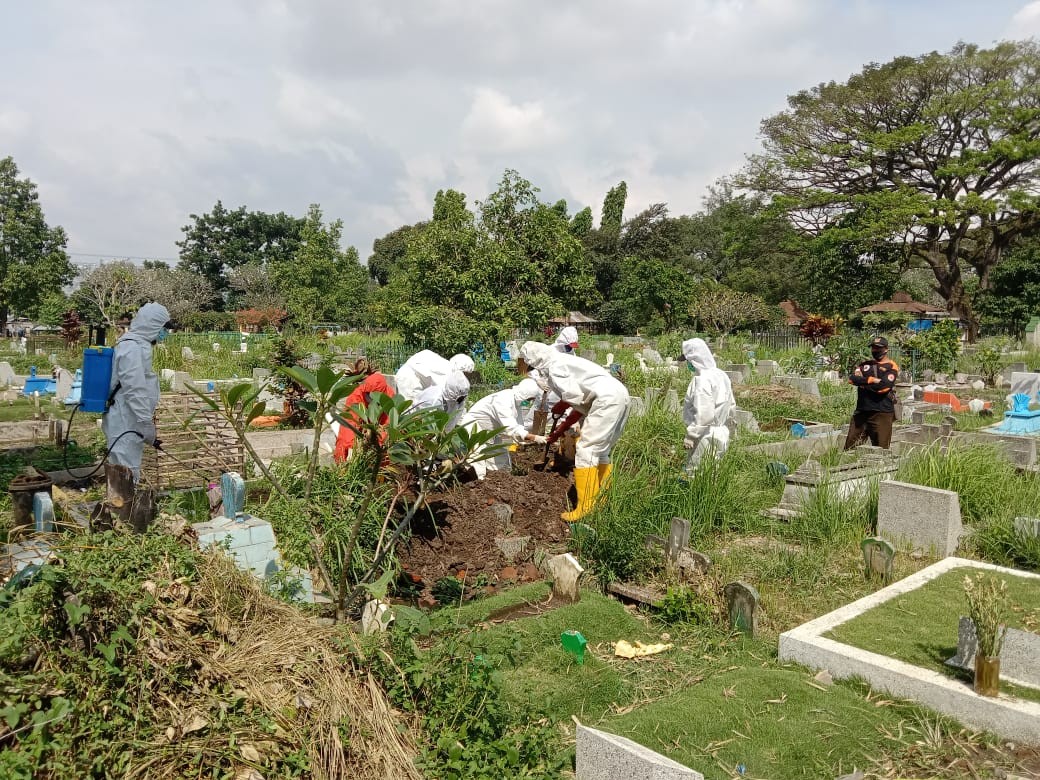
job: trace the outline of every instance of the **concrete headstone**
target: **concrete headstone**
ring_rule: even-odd
[[[681,407],[677,392],[675,389],[669,389],[665,395],[663,406],[665,411],[671,413],[678,413]]]
[[[744,384],[744,376],[741,372],[737,371],[727,370],[725,372],[728,377],[730,381],[731,385],[735,386]]]
[[[1001,677],[1010,681],[1035,687],[1040,687],[1040,635],[1031,632],[1007,627],[1000,655]],[[957,654],[945,662],[949,665],[969,670],[974,670],[974,662],[977,651],[977,640],[974,622],[969,617],[961,616],[958,623],[958,637]]]
[[[1040,539],[1040,518],[1026,517],[1021,516],[1014,519],[1014,530],[1017,536],[1021,539]]]
[[[664,361],[658,350],[647,347],[642,350],[642,355],[644,359],[649,365],[658,366],[662,365]]]
[[[752,637],[757,633],[758,628],[759,594],[754,587],[744,582],[736,581],[726,585],[723,592],[726,602],[730,626]]]
[[[33,495],[33,509],[34,525],[36,533],[49,533],[55,531],[55,516],[52,498],[50,494],[46,492],[38,492]]]
[[[1024,372],[1013,372],[1011,375],[1011,394],[1026,394],[1031,400],[1036,399],[1038,391],[1040,391],[1040,373]]]
[[[509,525],[513,515],[513,511],[510,505],[503,503],[495,503],[489,508],[489,512],[498,525],[505,527]]]
[[[877,528],[879,536],[889,539],[898,547],[909,546],[915,551],[933,552],[942,558],[953,554],[964,531],[961,519],[958,493],[902,482],[887,480],[879,483],[878,516]]]
[[[769,360],[758,360],[755,366],[756,373],[761,376],[770,377],[778,373],[779,373],[779,365],[777,361]]]
[[[881,578],[886,584],[892,579],[894,561],[896,553],[895,549],[891,543],[883,538],[869,537],[861,541],[861,549],[863,554],[865,566],[865,574],[867,578]]]
[[[639,397],[631,397],[629,404],[629,414],[633,417],[641,417],[645,415],[646,411],[646,406],[644,400]]]
[[[74,373],[67,369],[59,368],[56,383],[56,391],[55,396],[58,400],[63,402],[71,394],[74,377]]]
[[[183,360],[190,361],[194,360],[195,356],[192,349],[186,346],[181,348],[181,356]]]
[[[225,516],[233,519],[242,513],[245,501],[245,483],[241,475],[236,472],[228,472],[221,475],[220,481],[223,509]]]
[[[494,541],[496,546],[508,561],[516,561],[527,549],[531,541],[531,536],[512,536],[510,537],[496,537]]]
[[[779,383],[785,385],[802,393],[814,397],[820,397],[819,386],[817,380],[813,377],[787,376],[774,378]]]
[[[6,361],[0,361],[0,385],[7,386],[18,384],[16,376],[10,364]]]
[[[646,406],[648,409],[653,406],[661,391],[657,388],[646,387],[644,391],[644,397]]]
[[[555,597],[570,601],[578,601],[580,597],[580,591],[578,585],[578,580],[584,569],[570,552],[553,556],[546,562],[553,581],[553,593]]]
[[[174,373],[171,383],[171,391],[180,393],[188,392],[188,385],[192,380],[190,373],[178,371]]]
[[[361,618],[362,632],[365,636],[385,631],[394,617],[388,605],[377,599],[372,599],[364,605]]]
[[[760,430],[757,420],[752,412],[738,409],[733,409],[731,415],[738,429],[756,433]]]
[[[726,373],[734,372],[739,373],[742,378],[741,384],[750,379],[752,373],[750,364],[731,364]]]
[[[576,747],[575,780],[616,780],[621,777],[630,780],[703,780],[702,774],[629,739],[578,724],[576,728]]]

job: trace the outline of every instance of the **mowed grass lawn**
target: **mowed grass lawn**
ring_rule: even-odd
[[[583,591],[581,601],[517,620],[488,620],[494,612],[516,603],[546,604],[549,586],[540,583],[436,614],[435,623],[442,629],[469,626],[475,651],[495,666],[509,701],[522,710],[565,724],[573,719],[632,739],[716,779],[737,777],[741,766],[748,778],[828,778],[880,765],[909,766],[908,754],[925,733],[957,728],[916,705],[888,700],[856,682],[821,684],[808,669],[776,662],[774,637],[750,639],[706,625],[670,632],[614,599],[593,591]],[[671,643],[674,647],[658,655],[640,659],[615,659],[612,644],[620,639]],[[580,665],[561,647],[560,634],[567,629],[579,630],[588,640],[585,662]]]

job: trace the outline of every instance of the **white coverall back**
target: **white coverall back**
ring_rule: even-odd
[[[684,341],[682,347],[684,357],[695,369],[694,377],[690,381],[685,398],[683,410],[683,420],[686,427],[684,446],[689,451],[685,469],[692,472],[709,451],[713,453],[715,458],[720,458],[728,447],[730,432],[726,424],[735,405],[730,379],[725,372],[717,368],[716,362],[707,345],[702,339],[695,338]]]
[[[487,471],[502,470],[510,471],[512,464],[506,445],[523,440],[528,433],[522,422],[523,412],[522,404],[542,394],[541,390],[532,379],[524,379],[515,386],[489,395],[474,403],[461,419],[460,426],[469,428],[475,432],[479,430],[488,431],[500,428],[506,429],[491,442],[496,445],[503,445],[501,450],[495,457],[474,461],[473,466],[479,479],[483,479]]]
[[[154,443],[156,434],[153,418],[160,396],[159,379],[152,369],[152,344],[170,318],[169,312],[161,304],[149,303],[143,306],[132,320],[129,330],[117,342],[114,348],[113,371],[109,390],[113,403],[102,419],[102,429],[111,450],[107,458],[110,464],[128,467],[132,471],[135,482],[139,479],[144,445]]]
[[[422,350],[409,358],[398,370],[395,374],[396,390],[398,394],[411,401],[415,402],[422,391],[434,385],[442,384],[447,380],[453,369],[449,360],[430,350]]]
[[[620,437],[627,420],[630,396],[624,385],[610,374],[608,370],[584,358],[558,352],[551,346],[537,342],[526,342],[520,352],[527,365],[538,371],[539,381],[543,382],[566,403],[583,414],[581,434],[577,442],[575,457],[575,468],[586,468],[611,463],[611,449]]]

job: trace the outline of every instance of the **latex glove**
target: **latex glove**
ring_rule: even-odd
[[[152,443],[153,448],[157,450],[161,450],[162,446],[162,442],[160,439],[156,438]]]
[[[141,425],[139,432],[144,442],[151,445],[156,441],[156,429],[154,423],[149,422]]]
[[[560,399],[551,409],[551,413],[555,416],[559,416],[565,413],[571,406],[564,401]]]
[[[535,435],[531,441],[535,444],[539,445],[543,445],[547,444],[547,437],[542,435]]]

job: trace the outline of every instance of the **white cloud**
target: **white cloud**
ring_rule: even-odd
[[[543,102],[535,100],[521,103],[511,101],[507,96],[492,88],[482,87],[476,89],[470,109],[461,126],[463,139],[468,148],[476,151],[489,150],[512,152],[550,146],[558,141],[561,135],[559,126],[548,116]]]
[[[1035,0],[1024,6],[1015,13],[1006,31],[1007,37],[1015,39],[1024,39],[1040,35],[1040,1]]]
[[[277,74],[278,92],[276,107],[281,118],[291,126],[298,129],[312,132],[325,130],[344,125],[355,126],[360,118],[359,113],[344,101],[319,86],[313,82],[291,73],[282,72]]]
[[[988,45],[998,37],[1040,35],[1040,1],[1008,0],[664,0],[577,0],[564,4],[547,0],[397,0],[390,4],[355,0],[236,0],[219,4],[190,0],[171,5],[102,0],[87,4],[40,0],[12,5],[6,15],[0,67],[9,74],[0,108],[0,156],[13,155],[23,173],[37,182],[48,219],[67,228],[74,251],[171,257],[189,214],[208,211],[218,198],[227,205],[299,213],[317,201],[330,219],[344,218],[344,237],[366,257],[374,238],[402,224],[429,218],[435,191],[452,186],[478,201],[495,187],[505,168],[514,168],[540,188],[546,201],[566,197],[574,210],[590,205],[598,217],[603,194],[621,178],[629,182],[629,215],[656,201],[667,201],[673,214],[697,211],[707,186],[755,151],[759,121],[783,107],[786,96],[828,79],[843,80],[869,62],[949,48],[960,39]]]

